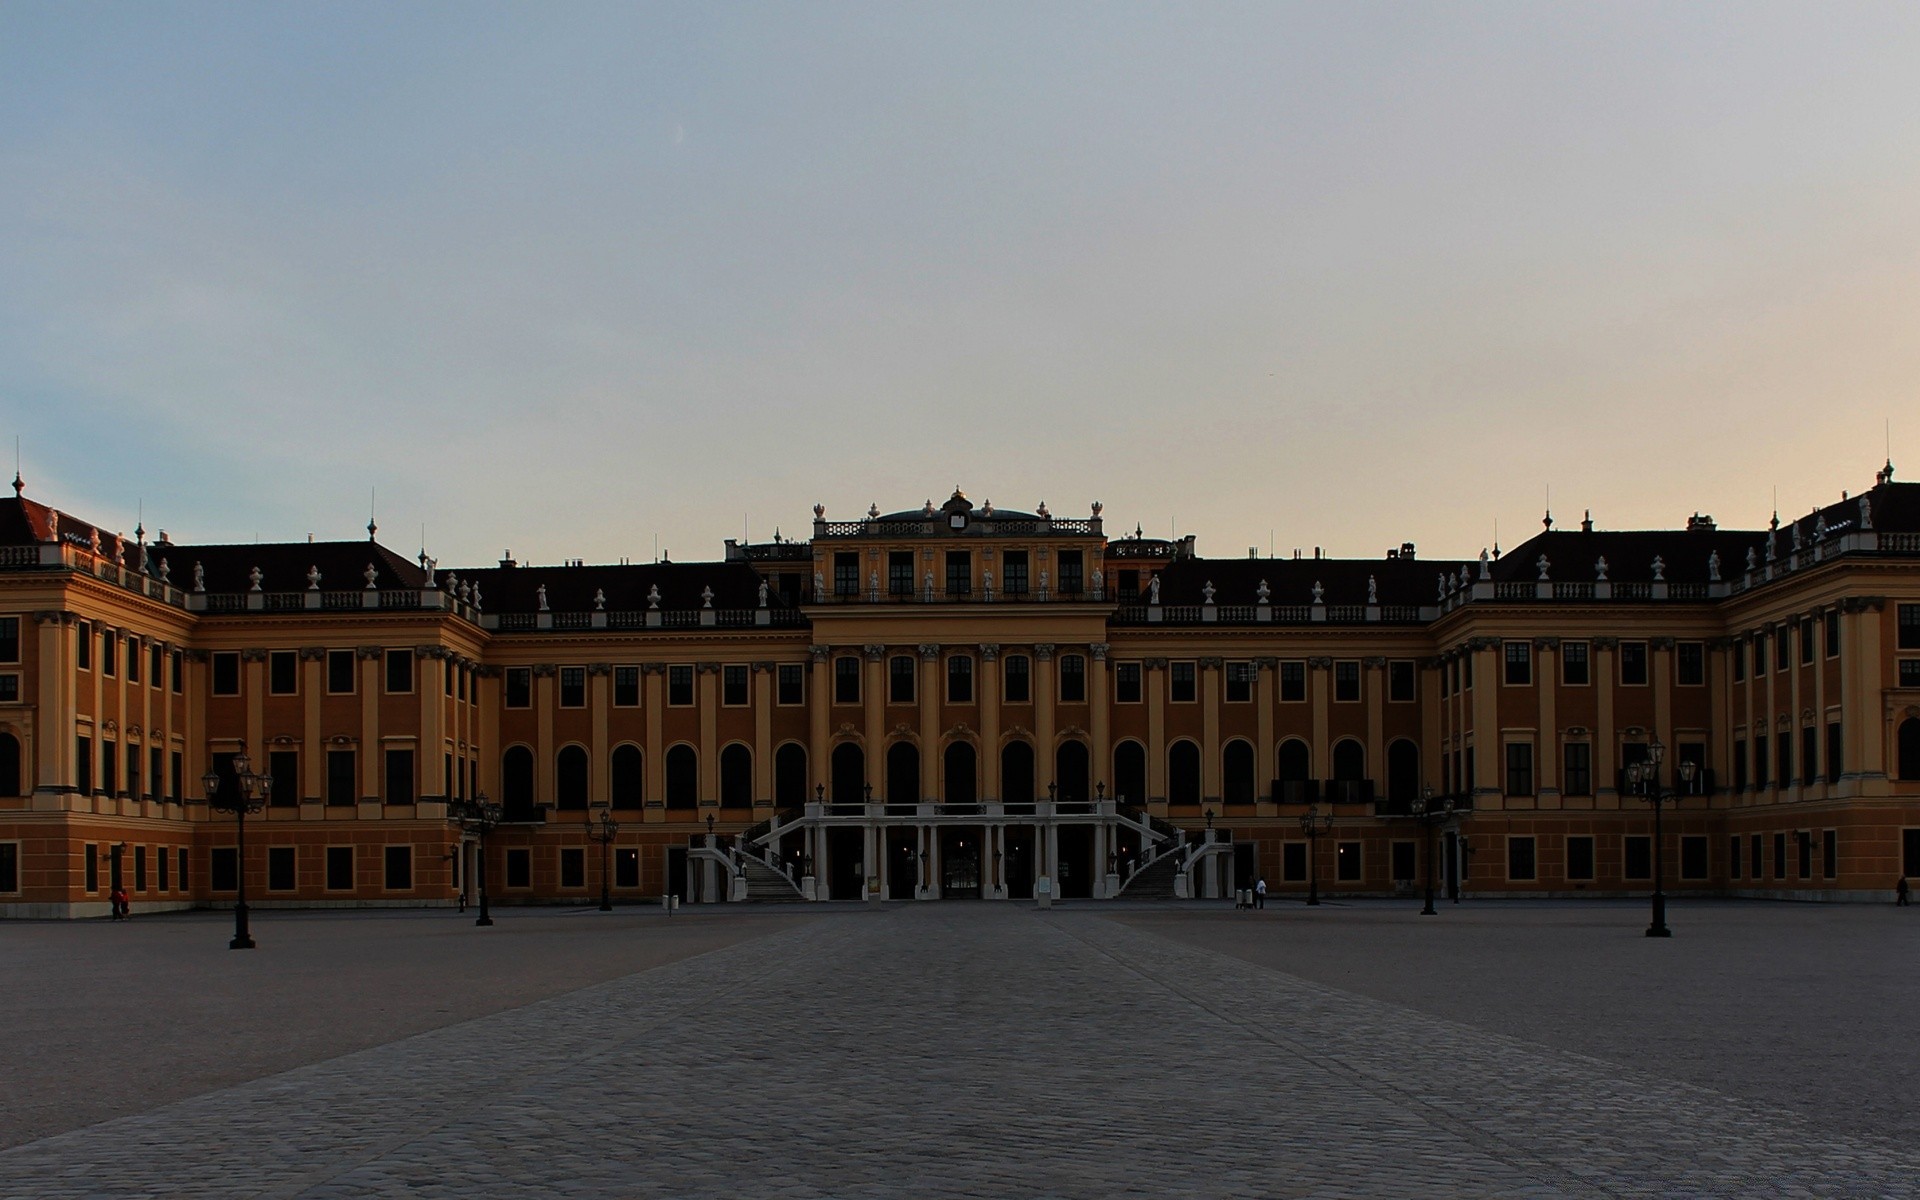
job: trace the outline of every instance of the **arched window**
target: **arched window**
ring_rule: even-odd
[[[1222,755],[1222,804],[1250,806],[1255,803],[1255,781],[1254,774],[1255,754],[1251,743],[1236,738],[1225,745]]]
[[[843,742],[832,751],[829,801],[838,804],[857,804],[863,802],[865,779],[864,754],[860,746],[852,742]]]
[[[1277,802],[1295,804],[1309,803],[1315,798],[1312,780],[1310,748],[1306,742],[1297,738],[1289,738],[1281,743],[1277,751],[1276,771],[1279,793],[1275,798]]]
[[[535,765],[532,751],[526,746],[512,746],[504,752],[502,758],[501,802],[504,815],[509,819],[525,819],[531,816],[535,803]]]
[[[627,743],[613,750],[610,765],[611,802],[613,807],[623,809],[639,809],[644,807],[644,780],[642,751],[636,746]]]
[[[1388,802],[1404,805],[1411,802],[1419,792],[1419,758],[1417,746],[1409,739],[1397,739],[1389,744],[1386,765]]]
[[[1361,803],[1371,800],[1365,780],[1366,769],[1364,749],[1359,741],[1349,738],[1336,742],[1332,752],[1333,779],[1329,786],[1329,799],[1336,802]]]
[[[1902,780],[1920,780],[1920,718],[1908,718],[1901,723],[1898,732],[1898,777]]]
[[[1201,801],[1201,768],[1198,746],[1191,741],[1181,740],[1173,743],[1167,750],[1168,802],[1172,805],[1198,806]]]
[[[690,745],[680,744],[672,747],[666,752],[665,763],[666,806],[671,809],[695,809],[698,803],[698,768],[696,752]]]
[[[775,757],[775,805],[782,810],[804,805],[807,800],[807,755],[804,747],[796,743],[789,743],[779,747]]]
[[[1060,744],[1056,752],[1056,768],[1055,781],[1057,785],[1056,799],[1062,802],[1084,803],[1092,799],[1088,750],[1084,742],[1068,741]]]
[[[720,802],[722,807],[735,808],[750,808],[752,803],[752,752],[744,745],[736,743],[726,747],[720,755]]]
[[[1149,800],[1148,787],[1147,758],[1144,746],[1140,742],[1130,740],[1119,743],[1114,749],[1114,784],[1116,798],[1130,806],[1144,807]]]
[[[889,747],[886,755],[885,802],[891,804],[917,804],[920,800],[920,760],[917,746],[908,741],[898,741]]]
[[[556,808],[563,810],[585,810],[588,805],[588,758],[585,749],[577,745],[569,745],[560,750],[556,759]]]
[[[24,794],[22,787],[21,756],[20,743],[12,733],[0,732],[0,796],[19,796]]]
[[[957,741],[950,744],[944,754],[945,780],[944,799],[946,803],[969,804],[978,802],[976,780],[976,754],[971,743]]]
[[[1031,745],[1022,741],[1013,741],[1006,744],[1001,750],[1001,784],[1002,800],[1006,803],[1025,804],[1036,800],[1035,785],[1034,755]]]

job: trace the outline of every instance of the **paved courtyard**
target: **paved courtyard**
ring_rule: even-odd
[[[0,1197],[299,1196],[1887,1196],[1920,1194],[1920,1160],[1906,1098],[1920,1060],[1912,1033],[1920,924],[1891,908],[1694,904],[1675,908],[1672,942],[1639,938],[1645,910],[1627,905],[1468,904],[1422,919],[1406,904],[1277,907],[1249,915],[1201,905],[1033,907],[973,903],[862,909],[603,914],[505,911],[492,931],[450,914],[262,914],[259,952],[227,953],[215,915],[0,927],[7,1047],[0,1066]]]

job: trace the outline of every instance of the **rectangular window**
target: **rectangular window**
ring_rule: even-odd
[[[407,891],[413,889],[413,849],[411,845],[389,845],[384,848],[384,888],[388,891]]]
[[[1643,835],[1633,835],[1623,838],[1623,877],[1629,880],[1643,880],[1651,878],[1651,839]]]
[[[214,696],[238,696],[240,692],[240,655],[236,652],[214,652],[211,657],[211,689]],[[105,644],[112,644],[110,638]]]
[[[1059,591],[1065,596],[1077,596],[1085,590],[1084,566],[1084,556],[1082,551],[1073,549],[1060,550],[1058,557],[1060,574]]]
[[[1085,657],[1077,654],[1067,654],[1060,658],[1059,694],[1061,703],[1085,703],[1087,682]]]
[[[1776,833],[1773,838],[1773,878],[1777,880],[1785,880],[1787,873],[1787,860],[1786,837],[1785,833]]]
[[[1796,831],[1795,837],[1797,854],[1798,877],[1803,880],[1812,879],[1812,834],[1807,830]]]
[[[1595,875],[1594,838],[1586,835],[1577,835],[1566,838],[1566,877],[1571,881],[1592,881]]]
[[[1225,664],[1225,700],[1230,703],[1245,703],[1252,701],[1256,672],[1253,662],[1231,661]]]
[[[1902,830],[1902,867],[1901,874],[1910,878],[1920,877],[1920,829],[1908,828]],[[92,851],[94,847],[88,846],[88,852]]]
[[[269,654],[269,693],[275,695],[295,695],[298,689],[298,656],[296,652],[275,650]]]
[[[169,655],[171,691],[176,694],[184,694],[184,681],[183,666],[184,656],[181,650],[171,650]]]
[[[211,850],[209,858],[209,876],[211,889],[217,892],[234,892],[238,887],[237,853],[234,847],[219,847]]]
[[[565,889],[579,889],[586,887],[585,854],[583,848],[561,848],[560,853],[560,886]]]
[[[154,643],[149,646],[149,684],[156,688],[162,687],[165,681],[164,670],[166,655],[161,644]]]
[[[727,664],[722,667],[722,703],[727,706],[738,707],[746,706],[749,702],[749,667],[745,664]]]
[[[270,750],[267,756],[267,771],[272,780],[270,802],[273,807],[297,807],[301,797],[299,770],[299,752],[294,750]]]
[[[1011,654],[1007,656],[1006,677],[1007,704],[1027,704],[1033,700],[1033,660],[1022,654]]]
[[[1826,735],[1827,744],[1826,767],[1826,781],[1830,784],[1837,784],[1841,779],[1843,767],[1843,749],[1842,726],[1836,722],[1827,724]]]
[[[891,596],[900,597],[912,596],[914,590],[913,574],[914,570],[913,555],[911,551],[895,551],[888,554],[888,591]]]
[[[1024,550],[1008,550],[1003,553],[1004,589],[1009,596],[1022,596],[1028,593],[1030,589],[1029,553]]]
[[[328,846],[325,853],[325,888],[331,891],[349,891],[355,887],[354,850],[352,846]]]
[[[145,892],[148,886],[147,869],[147,848],[143,846],[137,846],[133,848],[134,871],[134,892]]]
[[[1703,686],[1705,682],[1705,643],[1694,641],[1683,641],[1676,644],[1676,683],[1681,686]]]
[[[858,658],[849,655],[836,657],[834,661],[834,703],[839,704],[857,704],[860,700],[860,662]]]
[[[126,662],[128,683],[140,683],[141,659],[141,651],[138,638],[130,635],[127,640],[127,649]]]
[[[531,669],[526,667],[510,667],[505,670],[504,683],[504,706],[509,709],[523,709],[530,708],[532,704],[532,680]]]
[[[1360,662],[1354,660],[1339,660],[1334,663],[1334,700],[1340,702],[1358,702],[1361,698]]]
[[[805,668],[799,664],[780,664],[777,669],[777,703],[783,706],[793,706],[803,704],[805,693]]]
[[[296,862],[296,850],[292,847],[269,847],[268,852],[268,890],[273,891],[295,891],[297,881]]]
[[[1416,878],[1417,856],[1417,844],[1411,841],[1393,841],[1391,845],[1390,867],[1393,881],[1397,883],[1410,882]]]
[[[559,706],[563,708],[583,708],[586,704],[586,673],[584,667],[572,666],[559,667]]]
[[[410,649],[386,650],[384,655],[385,667],[385,689],[388,694],[408,694],[414,690],[414,654]]]
[[[1508,879],[1512,881],[1534,881],[1537,877],[1536,850],[1536,839],[1531,836],[1509,836],[1507,840],[1507,862]]]
[[[615,666],[613,673],[613,703],[615,707],[638,707],[640,703],[641,685],[641,675],[639,667],[634,665]]]
[[[1305,662],[1300,660],[1290,660],[1279,663],[1279,697],[1282,702],[1304,702],[1306,698]]]
[[[76,667],[81,670],[90,670],[92,666],[93,629],[90,622],[82,621],[78,623],[76,637]]]
[[[1764,842],[1763,835],[1753,834],[1750,839],[1750,871],[1752,880],[1760,880],[1763,876]]]
[[[1117,599],[1123,603],[1137,602],[1139,595],[1139,571],[1135,569],[1123,569],[1117,573]]]
[[[1281,877],[1283,882],[1307,882],[1307,843],[1299,841],[1287,841],[1282,845],[1282,868]]]
[[[1506,794],[1510,796],[1528,796],[1534,794],[1533,771],[1533,745],[1529,742],[1507,742],[1506,747]]]
[[[1684,880],[1707,880],[1709,871],[1708,841],[1705,835],[1685,835],[1680,838],[1680,878]]]
[[[1799,625],[1799,660],[1802,665],[1811,665],[1815,657],[1815,638],[1814,619],[1810,616],[1801,618]]]
[[[912,704],[915,699],[917,673],[913,657],[904,655],[890,657],[888,665],[888,701],[894,704]]]
[[[1509,640],[1504,643],[1504,684],[1511,686],[1529,686],[1532,682],[1532,669],[1531,646],[1528,642]]]
[[[353,694],[356,690],[356,656],[353,650],[328,650],[327,655],[327,689],[329,694],[340,695]]]
[[[1789,735],[1783,733],[1775,739],[1776,751],[1778,758],[1777,770],[1774,779],[1775,789],[1784,790],[1793,783],[1793,741]]]
[[[1920,688],[1920,659],[1905,658],[1898,660],[1898,686],[1902,688]]]
[[[1647,643],[1638,641],[1622,641],[1619,646],[1620,662],[1620,681],[1623,686],[1642,686],[1648,683],[1647,666]]]
[[[1388,701],[1396,703],[1410,703],[1416,699],[1416,680],[1415,663],[1410,660],[1391,660],[1388,665]]]
[[[1169,665],[1170,699],[1177,703],[1194,702],[1197,698],[1196,671],[1195,663],[1191,661],[1175,661]]]
[[[530,851],[526,849],[508,849],[506,856],[506,887],[511,888],[522,889],[531,887]]]
[[[17,703],[20,698],[20,677],[18,673],[0,674],[0,703]]]
[[[149,794],[156,798],[172,798],[177,794],[166,791],[165,785],[165,753],[161,747],[153,746],[148,749],[148,764]]]
[[[17,663],[21,661],[19,626],[19,617],[0,617],[0,662]],[[12,844],[14,848],[17,855],[17,844]]]
[[[155,852],[155,860],[157,880],[157,890],[161,892],[170,891],[170,871],[171,857],[166,847],[158,847]]]
[[[356,805],[358,791],[355,775],[355,751],[351,749],[329,749],[326,753],[327,777],[326,803],[338,807]]]
[[[963,550],[947,551],[945,558],[945,593],[949,596],[963,596],[971,593],[971,552]]]
[[[1564,778],[1563,791],[1570,796],[1592,796],[1591,743],[1583,741],[1574,741],[1563,744],[1563,768]]]
[[[1730,659],[1732,681],[1736,683],[1743,682],[1746,676],[1747,649],[1741,642],[1737,641],[1733,643]]]
[[[1837,877],[1837,830],[1829,829],[1823,832],[1822,848],[1823,878],[1831,880]]]
[[[856,597],[859,592],[859,556],[857,552],[838,552],[834,554],[833,567],[833,583],[835,595],[841,597]]]
[[[385,802],[390,805],[412,805],[415,800],[415,755],[413,749],[387,749],[384,756],[385,776]]]
[[[86,735],[76,735],[76,788],[83,795],[93,792],[93,766],[92,739]]]
[[[1752,675],[1757,679],[1763,677],[1767,671],[1768,646],[1765,631],[1754,634],[1750,643]]]
[[[179,848],[176,853],[177,875],[177,886],[180,891],[190,891],[189,852],[186,848]]]
[[[678,707],[687,707],[695,704],[694,669],[689,663],[668,666],[668,705]]]
[[[1141,663],[1137,662],[1117,662],[1114,667],[1115,677],[1115,699],[1117,703],[1141,703],[1143,696]]]
[[[640,869],[639,850],[630,848],[621,848],[614,851],[614,887],[631,889],[640,887]]]
[[[104,676],[113,677],[117,671],[118,634],[109,628],[102,631],[101,644],[101,669]]]
[[[169,785],[168,797],[177,802],[184,802],[183,785],[183,754],[179,751],[171,751],[169,755]]]
[[[1737,792],[1745,791],[1748,787],[1749,775],[1747,744],[1744,739],[1736,739],[1733,744],[1733,790]]]
[[[101,744],[101,788],[103,793],[110,796],[116,794],[118,790],[118,748],[116,743],[104,740]]]
[[[1830,658],[1838,657],[1840,653],[1840,614],[1830,610],[1822,613],[1826,656]]]
[[[443,661],[443,667],[442,671],[444,695],[450,698],[456,695],[456,678],[460,673],[456,663],[450,661]],[[464,699],[464,686],[461,686],[460,691]]]
[[[1732,835],[1729,839],[1728,848],[1729,852],[1728,869],[1728,876],[1730,880],[1738,880],[1742,874],[1742,858],[1743,842],[1740,835]]]
[[[1769,755],[1770,748],[1769,739],[1765,734],[1755,736],[1753,740],[1754,754],[1753,786],[1757,789],[1763,789],[1769,785],[1771,763]]]
[[[947,702],[952,703],[971,703],[973,698],[973,662],[970,656],[957,655],[949,658],[947,662]]]
[[[1336,848],[1336,876],[1339,881],[1356,882],[1363,879],[1362,842],[1338,842]]]

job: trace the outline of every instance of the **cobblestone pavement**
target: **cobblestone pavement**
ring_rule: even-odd
[[[1895,1196],[1920,1188],[1920,1151],[1868,1135],[1840,1139],[1789,1112],[1340,990],[1131,927],[1097,911],[951,904],[834,915],[516,1009],[496,1013],[0,1152],[0,1197],[61,1197],[1038,1196]]]

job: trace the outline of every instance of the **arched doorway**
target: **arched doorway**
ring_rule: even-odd
[[[918,746],[908,741],[897,741],[888,748],[886,759],[885,802],[891,804],[911,805],[920,803],[920,762]]]
[[[561,810],[585,810],[588,806],[588,759],[586,750],[578,745],[569,745],[561,749],[556,758],[556,807]]]
[[[775,804],[782,810],[803,806],[807,799],[807,758],[805,748],[797,743],[787,743],[777,750],[775,760]]]
[[[750,808],[752,803],[752,752],[744,745],[735,742],[723,749],[720,759],[720,803],[723,808]]]
[[[502,755],[501,801],[504,818],[508,820],[526,820],[532,817],[535,804],[535,766],[532,750],[524,746],[514,746],[507,749]]]
[[[944,802],[951,804],[970,804],[978,802],[975,749],[970,743],[957,741],[948,745],[944,753]]]
[[[836,804],[858,804],[864,802],[865,771],[864,753],[859,745],[853,742],[842,742],[834,748],[830,762],[829,800]]]
[[[1169,805],[1197,807],[1201,804],[1201,769],[1199,749],[1193,741],[1183,739],[1172,743],[1167,749],[1168,799]]]
[[[1222,753],[1222,805],[1250,808],[1254,805],[1256,792],[1255,773],[1255,753],[1251,743],[1241,739],[1236,739],[1226,743]]]
[[[644,805],[644,780],[642,751],[637,746],[626,744],[616,748],[611,756],[610,767],[611,801],[612,807],[622,809],[641,809]]]
[[[1114,784],[1116,796],[1122,803],[1143,808],[1149,800],[1146,750],[1140,742],[1128,740],[1117,744],[1114,751]]]
[[[1057,801],[1069,803],[1083,803],[1092,799],[1089,756],[1086,744],[1078,741],[1067,741],[1060,744],[1056,752],[1056,767]]]
[[[1387,783],[1387,798],[1390,803],[1403,807],[1410,804],[1419,793],[1419,756],[1416,744],[1409,739],[1397,739],[1389,744],[1386,763]]]
[[[668,750],[664,761],[666,780],[666,807],[670,809],[696,809],[698,801],[698,776],[697,753],[690,745],[678,744]]]
[[[1002,801],[1011,804],[1029,804],[1036,800],[1033,746],[1023,741],[1010,741],[1001,750],[1001,781]]]

